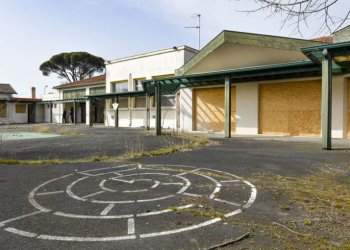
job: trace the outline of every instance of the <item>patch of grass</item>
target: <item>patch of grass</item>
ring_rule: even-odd
[[[293,231],[291,231],[276,224],[272,225],[261,226],[271,236],[277,239],[285,245],[291,248],[298,248],[297,246],[300,242],[305,248],[322,249],[350,249],[350,176],[348,170],[334,170],[328,171],[320,172],[298,178],[285,177],[271,173],[256,173],[250,180],[257,185],[258,189],[270,191],[278,194],[277,202],[282,196],[290,201],[289,204],[300,207],[305,213],[298,215],[292,215],[283,218],[281,223]],[[281,210],[293,210],[288,205],[282,204],[279,206]],[[296,237],[289,237],[292,235]]]
[[[123,154],[119,156],[113,156],[97,155],[85,158],[75,159],[58,159],[36,160],[27,160],[5,159],[0,159],[0,164],[9,165],[16,165],[55,164],[73,163],[96,162],[116,162],[125,161],[136,158],[156,156],[173,153],[176,152],[189,150],[206,145],[210,141],[205,137],[201,136],[197,136],[185,135],[186,138],[192,138],[192,140],[187,143],[181,144],[176,144],[154,150],[146,151],[143,150],[143,144],[140,140],[136,140],[136,145],[131,147],[126,146],[128,150]],[[40,131],[47,131],[45,126],[37,126]],[[67,131],[67,134],[71,133],[75,134],[75,131]],[[40,130],[40,127],[44,129]]]
[[[43,126],[44,125],[40,126],[34,126],[33,129],[34,132],[43,133],[54,133],[54,132],[52,128],[48,126]]]

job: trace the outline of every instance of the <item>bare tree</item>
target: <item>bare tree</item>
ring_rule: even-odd
[[[315,18],[319,18],[321,23],[315,34],[320,34],[325,32],[330,33],[337,31],[350,19],[350,9],[342,16],[334,16],[332,11],[340,0],[254,0],[256,4],[261,5],[255,9],[249,10],[243,10],[243,12],[250,13],[254,13],[262,11],[269,11],[270,13],[267,17],[274,17],[278,15],[283,17],[281,28],[285,27],[287,25],[294,26],[294,32],[302,36],[302,27],[304,26],[308,27],[309,19]]]

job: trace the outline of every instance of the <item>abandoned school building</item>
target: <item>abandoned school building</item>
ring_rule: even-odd
[[[0,124],[25,123],[44,122],[44,110],[43,106],[35,105],[42,100],[35,97],[35,88],[32,88],[32,98],[18,98],[13,96],[17,93],[10,84],[0,83]]]
[[[106,75],[94,77],[77,82],[57,86],[58,94],[55,98],[43,99],[42,103],[46,103],[45,122],[61,122],[60,117],[64,109],[74,106],[75,121],[90,124],[101,121],[107,126],[136,127],[155,127],[158,134],[162,128],[170,128],[181,132],[200,131],[224,131],[225,137],[230,137],[231,133],[248,135],[265,134],[303,136],[321,136],[325,138],[324,145],[329,144],[329,138],[350,138],[350,25],[325,39],[307,40],[229,31],[222,32],[199,51],[185,46],[138,55],[106,62]],[[56,110],[52,104],[57,104]]]

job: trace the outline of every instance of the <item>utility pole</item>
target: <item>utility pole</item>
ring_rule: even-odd
[[[194,14],[190,17],[197,17],[198,19],[198,26],[193,26],[183,27],[185,28],[198,29],[198,38],[199,42],[198,40],[199,45],[198,48],[200,51],[201,47],[201,14],[197,13],[198,14]]]

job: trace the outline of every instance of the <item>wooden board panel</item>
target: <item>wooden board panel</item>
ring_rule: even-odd
[[[223,131],[225,118],[224,117],[224,104],[225,96],[223,87],[218,87],[216,88],[209,88],[195,89],[193,93],[193,118],[194,130],[201,131]],[[236,109],[236,87],[233,86],[231,96],[231,131],[234,132],[236,131],[236,123],[235,119]]]
[[[321,81],[315,80],[317,81],[298,82],[271,84],[261,84],[259,87],[259,133],[266,134],[293,135],[291,136],[304,135],[308,136],[312,135],[319,136],[321,132]]]
[[[348,81],[347,91],[348,89],[347,94],[347,112],[348,110],[347,115],[348,122],[347,125],[347,137],[350,138],[350,78]]]

